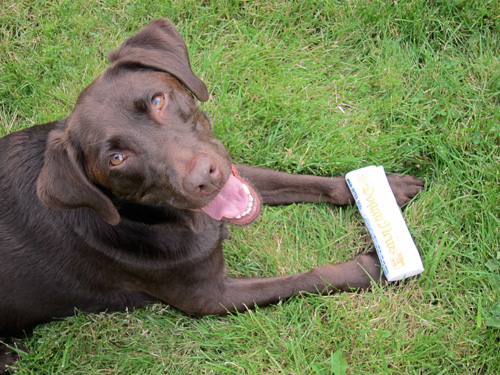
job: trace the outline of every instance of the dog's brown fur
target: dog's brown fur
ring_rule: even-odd
[[[346,263],[318,267],[306,273],[282,277],[235,279],[226,275],[221,243],[227,235],[225,220],[242,225],[254,219],[260,204],[283,204],[321,201],[341,205],[352,203],[353,199],[344,179],[294,175],[246,166],[233,166],[226,150],[213,136],[210,123],[193,97],[205,102],[209,96],[205,85],[191,71],[186,48],[180,35],[168,20],[156,20],[128,40],[116,51],[110,54],[111,66],[82,92],[71,115],[64,120],[33,127],[8,135],[0,140],[0,256],[2,267],[0,274],[0,336],[7,338],[29,330],[37,324],[73,314],[75,308],[87,312],[111,311],[139,307],[151,301],[162,301],[193,315],[221,314],[267,304],[304,292],[347,291],[369,287],[371,278],[378,280],[381,274],[375,254],[360,255]],[[205,206],[214,201],[229,183],[241,184],[238,174],[243,177],[256,203],[245,217],[219,220],[206,214]],[[392,175],[389,180],[399,204],[406,203],[424,187],[420,179]],[[0,344],[0,372],[13,364],[18,355]]]

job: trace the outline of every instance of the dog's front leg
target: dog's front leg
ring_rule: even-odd
[[[242,177],[252,184],[259,193],[263,204],[270,205],[276,205],[289,204],[303,202],[328,202],[340,206],[355,202],[353,197],[346,183],[344,178],[338,177],[331,178],[305,175],[296,175],[272,170],[264,168],[253,167],[246,165],[237,165],[236,168]]]
[[[241,176],[251,183],[260,194],[263,204],[270,205],[275,205],[288,204],[302,202],[326,202],[341,206],[353,203],[354,199],[350,191],[344,178],[340,177],[325,177],[306,175],[295,175],[263,168],[253,167],[246,165],[237,165],[236,167]],[[403,205],[409,202],[416,194],[422,190],[424,186],[424,182],[417,178],[411,176],[389,175],[388,178],[391,188],[399,205]]]
[[[378,259],[375,253],[359,255],[350,261],[332,265],[326,265],[315,268],[308,272],[288,276],[261,278],[230,278],[223,274],[216,275],[212,278],[205,277],[202,282],[193,283],[193,278],[189,278],[190,284],[185,284],[178,296],[177,301],[170,301],[173,305],[188,313],[196,316],[213,315],[222,315],[237,311],[243,311],[256,306],[264,306],[303,293],[317,293],[324,294],[332,292],[346,292],[368,288],[373,280],[377,282],[384,281]]]

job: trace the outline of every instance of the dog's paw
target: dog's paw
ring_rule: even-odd
[[[425,185],[423,180],[412,176],[392,175],[388,175],[388,180],[394,195],[399,206],[403,206],[407,203],[417,194],[423,190]]]
[[[361,269],[361,272],[358,269],[358,273],[362,274],[366,284],[360,288],[364,289],[368,288],[372,282],[379,284],[386,284],[386,279],[382,271],[379,259],[377,253],[374,251],[365,254],[361,254],[356,256],[353,260],[357,267]]]

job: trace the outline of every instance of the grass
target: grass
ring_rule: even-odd
[[[105,53],[155,17],[170,17],[187,42],[194,71],[207,83],[212,99],[202,107],[211,114],[217,134],[237,161],[299,173],[338,175],[371,164],[383,165],[389,172],[411,174],[425,179],[427,187],[403,213],[422,255],[426,271],[419,277],[365,293],[328,296],[302,296],[274,306],[234,316],[193,319],[162,304],[131,312],[99,315],[83,314],[37,328],[25,341],[31,352],[20,361],[18,374],[458,374],[498,374],[500,370],[500,84],[500,3],[496,0],[366,1],[241,1],[57,0],[3,1],[0,10],[0,135],[69,115],[79,92],[106,67]],[[357,209],[301,204],[287,207],[265,208],[263,217],[251,227],[233,228],[225,249],[229,267],[236,276],[279,275],[307,270],[316,265],[347,260],[371,244]]]

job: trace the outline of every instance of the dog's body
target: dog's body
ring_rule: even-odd
[[[246,224],[254,220],[262,204],[285,204],[297,202],[328,202],[338,205],[351,204],[353,200],[344,179],[294,175],[246,166],[233,166],[223,146],[213,137],[210,124],[190,93],[203,102],[209,98],[204,84],[191,72],[185,44],[169,20],[157,20],[129,39],[110,58],[112,65],[81,94],[71,115],[63,121],[37,126],[8,135],[0,140],[0,256],[2,268],[0,275],[0,337],[7,337],[28,331],[37,324],[73,314],[75,308],[88,312],[122,310],[141,306],[150,301],[163,301],[193,315],[220,314],[275,302],[301,292],[322,292],[368,288],[372,278],[379,281],[380,271],[375,254],[360,255],[346,263],[322,266],[303,274],[282,277],[237,279],[226,276],[221,243],[228,234],[224,223]],[[388,176],[399,205],[408,202],[423,186],[422,181],[413,177]],[[15,361],[16,355],[0,344],[0,372]]]

